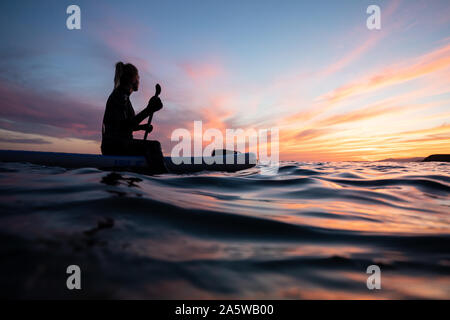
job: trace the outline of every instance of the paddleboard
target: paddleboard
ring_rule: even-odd
[[[147,161],[144,156],[109,156],[93,154],[62,153],[56,152],[24,151],[10,150],[0,150],[0,161],[7,162],[24,162],[41,165],[62,167],[67,168],[81,168],[90,167],[108,170],[133,170],[145,172],[148,167]],[[218,155],[207,157],[163,157],[167,168],[171,173],[189,173],[203,171],[222,171],[233,172],[250,168],[256,166],[256,155],[253,153],[239,153],[235,154],[230,154]]]

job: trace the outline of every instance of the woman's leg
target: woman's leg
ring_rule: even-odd
[[[103,155],[129,155],[128,152],[129,152],[128,143],[129,140],[120,139],[116,139],[112,140],[104,139],[106,140],[102,140],[101,147],[102,156]]]
[[[157,173],[167,173],[168,171],[165,165],[162,152],[160,143],[158,141],[148,140],[139,140],[135,139],[129,140],[118,139],[113,141],[103,141],[101,147],[102,154],[105,155],[141,156],[145,156],[148,164],[148,172],[156,174]]]
[[[153,173],[167,173],[168,171],[165,165],[160,142],[159,141],[153,140],[142,140],[134,139],[129,142],[127,154],[132,155],[143,155],[145,156],[150,168]]]

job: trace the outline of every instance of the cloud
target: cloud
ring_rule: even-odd
[[[325,68],[318,73],[318,77],[327,77],[333,74],[350,65],[359,58],[366,52],[370,49],[374,47],[383,37],[384,33],[374,33],[365,40],[362,44],[358,46],[348,53],[343,57],[336,62]]]
[[[345,99],[389,86],[395,85],[419,78],[430,73],[450,67],[450,44],[437,49],[418,58],[414,58],[400,65],[393,65],[371,74],[353,81],[351,83],[344,85],[319,98],[329,104],[335,104]]]
[[[427,99],[438,94],[436,88],[443,94],[448,93],[450,57],[450,46],[447,39],[440,43],[441,47],[421,56],[387,64],[381,68],[366,70],[360,63],[366,54],[381,45],[380,51],[387,49],[384,45],[407,30],[417,15],[412,14],[409,3],[399,12],[399,1],[390,1],[382,10],[383,28],[380,32],[367,34],[364,23],[341,36],[348,51],[337,57],[327,44],[315,38],[313,42],[328,51],[324,61],[314,61],[316,52],[300,52],[297,65],[290,64],[281,70],[271,65],[260,65],[272,72],[269,77],[260,79],[245,70],[232,70],[242,61],[202,51],[200,55],[183,56],[183,51],[167,55],[167,40],[161,41],[159,30],[153,30],[144,22],[136,21],[126,14],[111,11],[104,5],[98,17],[86,31],[86,51],[82,57],[94,58],[96,73],[91,79],[85,79],[85,74],[75,80],[78,89],[84,90],[92,84],[107,82],[111,87],[115,61],[121,60],[136,64],[141,74],[141,89],[131,97],[137,113],[153,93],[155,82],[161,83],[163,90],[161,97],[165,105],[163,110],[155,114],[153,122],[155,129],[149,138],[160,140],[166,152],[170,151],[172,131],[178,128],[192,129],[194,120],[202,120],[204,129],[215,127],[222,130],[240,125],[244,130],[251,127],[276,126],[280,128],[281,146],[284,158],[299,159],[355,160],[365,156],[380,158],[380,154],[391,152],[425,152],[450,146],[446,139],[448,128],[407,134],[407,129],[431,127],[443,119],[429,115],[439,110],[416,112],[429,105],[415,99],[422,98]],[[29,51],[11,48],[2,49],[0,68],[0,92],[3,101],[0,111],[0,128],[36,135],[12,139],[2,138],[1,143],[36,144],[36,148],[49,137],[61,138],[60,144],[51,147],[61,147],[64,143],[84,147],[92,140],[99,144],[101,133],[101,123],[108,92],[97,92],[98,102],[83,101],[81,97],[69,97],[58,92],[43,89],[47,84],[70,83],[70,76],[61,71],[66,60],[44,60],[49,52],[58,57],[62,55],[60,44],[55,41],[55,48],[41,47]],[[420,87],[393,87],[421,78]],[[39,62],[46,63],[33,70],[35,54],[44,56]],[[333,108],[339,109],[337,115],[329,112]],[[421,7],[414,7],[413,13],[420,11]],[[395,53],[406,54],[405,48]],[[376,98],[367,94],[380,93]],[[74,142],[67,137],[81,139]],[[223,61],[233,61],[229,66]],[[39,133],[44,138],[36,138]]]
[[[422,129],[416,130],[405,131],[398,133],[401,135],[409,136],[410,135],[426,135],[433,134],[450,133],[450,124],[445,123],[441,125],[429,128]]]
[[[222,75],[224,73],[223,69],[220,64],[216,63],[194,62],[184,62],[180,64],[181,69],[192,79],[198,81],[205,81],[210,80]]]
[[[11,138],[11,139],[0,137],[0,143],[22,144],[39,144],[37,145],[44,144],[51,144],[51,142],[43,139],[41,138],[19,139],[21,138]]]
[[[437,79],[431,79],[416,90],[409,90],[406,94],[398,95],[410,100],[415,97],[419,97],[418,92],[423,96],[437,94],[435,91],[440,90],[442,94],[448,91],[445,84],[450,81],[450,77],[447,71],[450,66],[450,44],[447,44],[421,56],[408,59],[407,61],[391,65],[380,70],[377,70],[342,85],[317,97],[312,99],[306,109],[286,115],[277,122],[281,125],[294,125],[298,123],[305,123],[329,111],[338,104],[342,104],[350,103],[350,99],[357,97],[363,97],[364,95],[383,88],[389,88],[396,85],[427,76],[432,76],[439,75],[437,83],[432,83]],[[381,112],[374,109],[364,110],[371,113],[379,113],[381,116]],[[310,82],[315,80],[312,75]],[[365,117],[361,112],[359,117]],[[371,117],[370,113],[366,117]],[[354,113],[353,117],[358,116]],[[396,99],[395,95],[392,99]],[[302,104],[306,104],[303,100]]]
[[[371,119],[382,116],[391,115],[403,112],[411,111],[420,108],[425,108],[427,105],[414,105],[410,104],[406,105],[394,105],[387,103],[378,103],[363,108],[357,109],[352,111],[331,116],[319,121],[315,122],[314,125],[321,126],[330,126],[344,124],[351,122],[356,122]]]
[[[0,96],[2,96],[2,107],[0,110],[0,127],[5,129],[12,130],[19,132],[34,133],[62,138],[69,137],[92,140],[99,140],[101,135],[101,126],[103,111],[94,105],[86,103],[63,96],[56,92],[37,92],[0,81]]]
[[[334,130],[329,129],[325,128],[321,128],[319,129],[309,129],[303,130],[296,134],[295,135],[295,139],[302,139],[298,142],[306,140],[311,140],[318,137],[322,137],[325,135],[330,133],[334,131]]]

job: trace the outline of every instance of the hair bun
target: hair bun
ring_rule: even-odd
[[[128,86],[132,85],[133,80],[136,75],[138,74],[138,70],[135,66],[130,63],[124,64],[124,63],[120,61],[116,63],[115,69],[114,84],[114,88],[116,88],[122,85],[124,86]]]
[[[116,63],[115,68],[114,84],[114,88],[117,88],[120,84],[120,80],[123,74],[124,67],[124,63],[120,61]]]

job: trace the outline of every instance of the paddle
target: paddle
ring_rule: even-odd
[[[148,135],[152,119],[154,113],[152,112],[149,116],[147,125],[148,129],[146,131],[144,136],[144,140],[146,140]],[[161,92],[161,86],[158,84],[156,84],[155,89],[155,96],[158,97]]]

